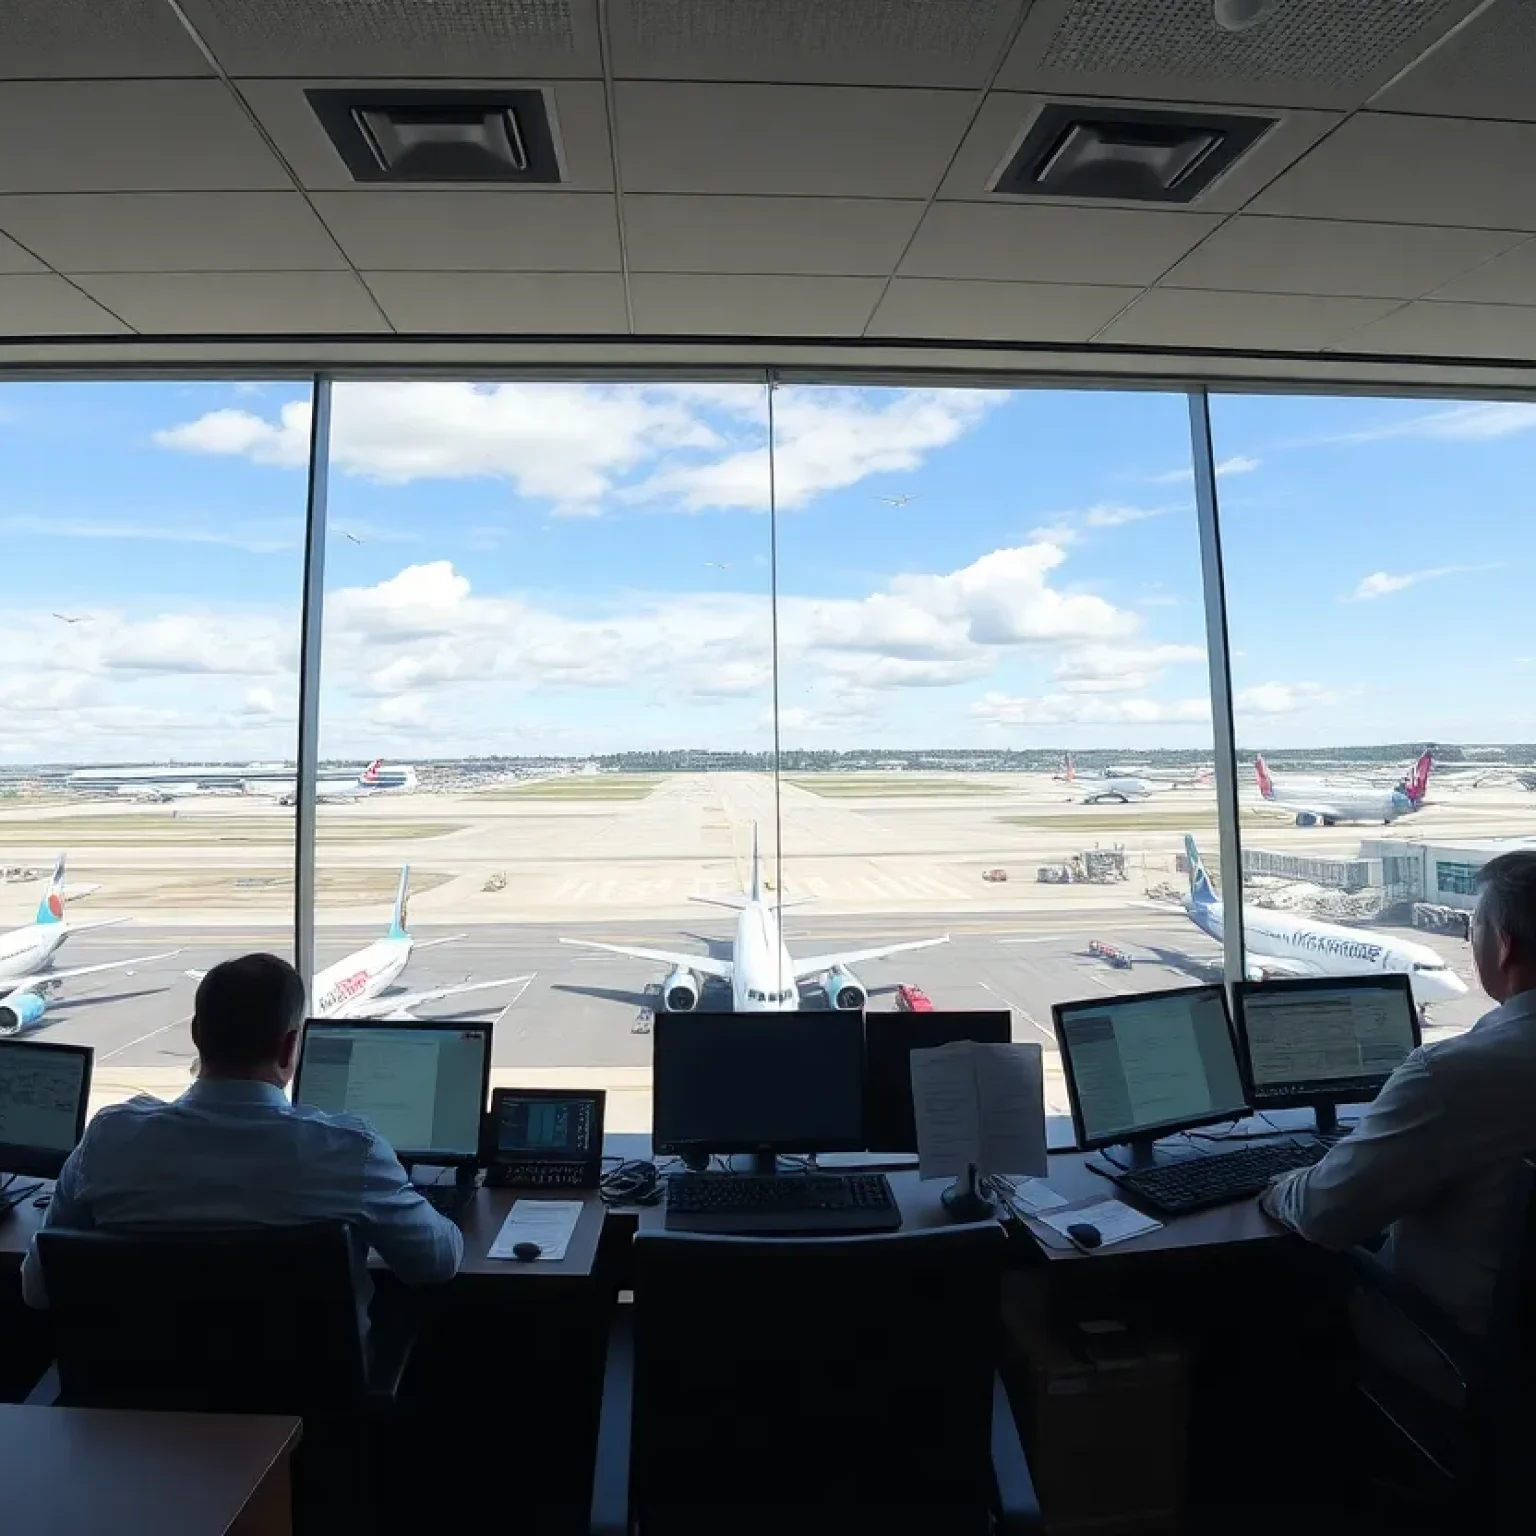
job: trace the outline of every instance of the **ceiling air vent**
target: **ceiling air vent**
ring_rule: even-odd
[[[992,189],[998,194],[1079,199],[1094,198],[1183,204],[1194,199],[1274,125],[1272,119],[1250,116],[1059,104],[1044,107]]]
[[[559,183],[560,169],[544,93],[536,88],[493,92],[316,89],[305,92],[311,106],[354,179],[363,182],[478,182]]]

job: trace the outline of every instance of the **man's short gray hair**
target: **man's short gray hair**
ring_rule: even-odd
[[[1514,941],[1522,956],[1536,961],[1536,851],[1517,851],[1498,856],[1480,867],[1475,881],[1480,919]]]

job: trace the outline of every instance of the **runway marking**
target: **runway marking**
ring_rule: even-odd
[[[98,1064],[107,1061],[139,1044],[180,1026],[190,1024],[192,1015],[188,1015],[149,1032],[109,1052],[98,1055],[95,1059]]]
[[[1027,1010],[1014,1002],[999,990],[982,980],[978,985],[1005,1003],[1010,1010],[1021,1015],[1025,1022],[1044,1038],[1048,1044],[1054,1047],[1056,1043],[1054,1033],[1047,1030],[1037,1022]]]

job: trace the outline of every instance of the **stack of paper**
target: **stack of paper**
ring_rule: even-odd
[[[1042,1054],[1039,1045],[957,1041],[941,1047],[914,1051],[909,1055],[921,1179],[963,1177],[972,1163],[984,1174],[1042,1176],[1047,1166]]]
[[[582,1201],[522,1199],[515,1202],[488,1251],[489,1258],[515,1260],[514,1247],[522,1243],[533,1243],[539,1247],[538,1261],[555,1261],[563,1259],[583,1208]]]

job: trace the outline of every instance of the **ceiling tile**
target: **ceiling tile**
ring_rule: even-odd
[[[1233,349],[1316,350],[1328,347],[1396,307],[1393,300],[1155,289],[1147,293],[1098,338],[1102,342]]]
[[[365,272],[364,278],[398,330],[417,333],[456,332],[487,334],[624,334],[628,332],[622,280],[618,275],[587,273]]]
[[[1086,341],[1142,292],[1141,288],[1010,282],[960,281],[919,278],[896,278],[866,331],[869,336],[1005,341]]]
[[[653,274],[633,274],[631,288],[636,334],[806,335],[860,335],[885,287],[884,279],[857,277],[751,276]]]
[[[1211,0],[1036,0],[1000,73],[998,84],[1009,88],[1136,97],[1140,99],[1348,109],[1357,107],[1467,14],[1476,0],[1286,0],[1258,25],[1241,32],[1228,32],[1213,24]]]
[[[1218,229],[1164,278],[1161,286],[1280,293],[1413,298],[1526,239],[1525,235],[1508,232],[1241,216]]]
[[[352,274],[333,272],[299,273],[222,272],[218,273],[96,274],[77,277],[78,285],[141,332],[163,334],[324,334],[388,330],[362,284]]]
[[[1053,97],[992,91],[983,104],[944,180],[939,197],[948,200],[974,200],[984,197],[1002,202],[1042,206],[1040,198],[1003,197],[987,191],[1012,157],[1048,100],[1083,101],[1071,96]],[[1339,113],[1287,110],[1233,166],[1223,173],[1188,206],[1193,211],[1213,213],[1235,212],[1343,119]],[[1145,208],[1145,203],[1094,199],[1089,206]],[[1143,106],[1143,100],[1127,99],[1115,101],[1087,101],[1087,105]],[[1191,110],[1226,110],[1224,104],[1213,102],[1187,102]]]
[[[609,13],[614,74],[618,77],[799,83],[979,87],[985,83],[1022,0],[968,0],[939,4],[929,0],[679,0],[612,0]]]
[[[0,275],[0,334],[15,336],[39,336],[72,334],[123,333],[131,329],[61,277],[45,275]]]
[[[1536,96],[1531,87],[1532,60],[1536,57],[1536,8],[1524,0],[1492,5],[1382,93],[1371,105],[1386,111],[1479,118],[1536,119]]]
[[[421,80],[498,72],[555,77],[602,76],[595,0],[179,0],[226,72],[234,76],[293,76],[300,68],[306,76],[329,74],[361,77],[409,74]]]
[[[308,78],[301,80],[241,79],[235,85],[306,189],[351,190],[358,186],[334,149],[304,95],[307,89],[335,89],[363,83],[370,90],[394,85],[404,90],[421,89],[420,78],[407,77],[391,79]],[[599,82],[475,79],[456,80],[454,84],[467,90],[491,90],[514,87],[542,89],[546,94],[561,156],[562,191],[611,191],[613,177],[603,85]],[[548,188],[498,185],[499,196],[548,196]],[[431,197],[451,189],[424,185],[389,189],[414,196]]]
[[[1421,301],[1404,306],[1349,338],[1345,350],[1353,352],[1384,352],[1412,355],[1437,355],[1450,357],[1536,359],[1536,308]]]
[[[1145,285],[1156,281],[1173,263],[1219,224],[1218,216],[1160,210],[1135,211],[1055,205],[936,203],[930,208],[902,264],[901,275],[1070,283]]]
[[[345,268],[344,259],[302,197],[294,192],[204,192],[0,197],[0,227],[63,272],[124,272],[244,270],[317,270]]]
[[[164,0],[37,0],[0,6],[0,70],[6,80],[211,77],[214,71]]]
[[[1536,125],[1365,113],[1350,120],[1256,198],[1248,211],[1299,216],[1536,231]]]
[[[624,200],[626,244],[631,271],[712,272],[859,275],[889,275],[909,241],[926,206],[923,202],[868,199],[770,198],[628,194]]]
[[[46,273],[50,268],[11,239],[0,237],[0,274]],[[3,227],[3,218],[0,218],[0,227]]]
[[[925,90],[618,82],[615,91],[624,190],[631,192],[696,192],[926,199],[935,190],[975,105],[971,93]]]
[[[1434,299],[1495,304],[1536,305],[1536,242],[1528,241],[1481,265],[1462,273],[1428,295]]]
[[[612,195],[545,192],[459,191],[441,188],[427,204],[412,190],[368,190],[314,194],[315,207],[355,266],[373,270],[618,271],[620,267],[616,212]]]
[[[156,190],[288,189],[289,179],[221,82],[194,80],[118,81],[0,82],[0,142],[13,147],[0,161],[0,193]]]

